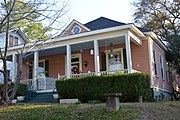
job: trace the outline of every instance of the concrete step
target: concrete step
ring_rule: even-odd
[[[55,99],[53,96],[53,94],[54,94],[58,93],[53,91],[55,90],[37,90],[39,91],[27,92],[27,94],[24,101],[17,101],[20,103],[57,103],[58,102],[58,98]]]

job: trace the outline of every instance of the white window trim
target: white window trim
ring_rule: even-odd
[[[154,71],[154,75],[155,77],[159,77],[158,65],[157,58],[157,51],[155,47],[153,47],[153,51],[155,51],[155,56],[154,56],[154,52],[153,55],[153,61]],[[155,74],[155,68],[156,70],[157,71],[157,75]],[[156,68],[155,67],[154,64],[155,62],[156,64]],[[155,59],[155,60],[154,62],[154,57]]]
[[[76,53],[78,54],[71,54],[71,59],[74,58],[79,57],[79,66],[81,67],[79,69],[82,73],[82,54],[80,53]],[[65,55],[65,75],[67,75],[67,65],[66,61],[67,59],[67,55]],[[71,63],[72,65],[72,62]]]
[[[166,62],[166,78],[167,82],[171,82],[169,80],[169,71],[168,62]]]
[[[78,34],[81,33],[81,27],[77,25],[75,25],[72,30],[71,32],[74,34]],[[80,33],[74,33],[74,29],[77,27],[78,27],[80,31],[78,32]]]
[[[9,33],[8,45],[10,47],[16,46],[19,45],[19,40],[20,40],[19,36],[11,33],[10,35]],[[17,45],[10,46],[10,36],[17,37],[18,38],[17,41]]]
[[[165,75],[164,62],[164,57],[160,52],[159,57],[160,67],[160,71],[162,68],[161,75],[162,80],[165,80]],[[162,73],[163,71],[163,75],[162,77]]]
[[[124,69],[124,63],[123,52],[123,48],[117,48],[112,50],[114,51],[112,52],[121,52],[121,56],[122,64],[122,69]],[[106,71],[109,71],[108,60],[108,55],[110,52],[110,50],[106,50]]]

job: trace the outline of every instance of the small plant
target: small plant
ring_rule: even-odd
[[[97,104],[102,102],[99,100],[89,100],[88,103],[91,104]]]
[[[79,105],[77,104],[81,104],[81,102],[79,101],[73,104]]]

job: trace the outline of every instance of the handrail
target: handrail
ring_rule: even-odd
[[[30,89],[28,90],[33,90],[33,87],[36,82],[37,85],[38,79],[34,80],[32,80],[32,82],[30,86]]]

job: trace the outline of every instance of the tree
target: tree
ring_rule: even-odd
[[[8,44],[9,34],[10,29],[14,28],[17,24],[19,24],[23,22],[27,25],[27,22],[32,24],[32,26],[36,26],[36,24],[41,25],[43,24],[39,23],[45,21],[47,25],[44,29],[43,33],[40,35],[39,39],[43,38],[43,37],[48,30],[48,29],[53,27],[53,24],[60,22],[60,18],[61,19],[63,15],[65,15],[67,11],[66,10],[68,6],[68,0],[67,2],[63,1],[34,0],[24,0],[26,1],[18,0],[2,0],[4,1],[0,1],[0,33],[5,32],[6,37],[5,38],[5,46],[1,46],[0,51],[0,59],[2,60],[3,64],[3,70],[0,70],[0,71],[4,76],[4,77],[3,99],[5,104],[10,104],[15,95],[21,79],[22,71],[22,64],[23,60],[28,55],[25,51],[26,45],[26,43],[23,44],[23,47],[21,51],[17,51],[18,58],[17,63],[17,76],[14,83],[9,85],[8,81],[7,64]],[[35,41],[33,46],[37,45]],[[30,52],[31,48],[29,48]],[[43,47],[43,42],[42,45]]]
[[[160,40],[168,42],[167,43],[168,50],[167,55],[167,60],[172,63],[172,64],[177,70],[180,70],[180,2],[175,2],[172,0],[136,0],[134,3],[134,5],[136,9],[134,13],[134,16],[135,22],[140,24],[140,25],[153,31],[157,34]]]
[[[42,17],[38,14],[34,13],[28,16],[28,17],[29,19],[21,19],[22,20],[17,21],[15,25],[13,25],[13,28],[19,28],[23,31],[30,41],[42,39],[46,39],[48,38],[48,34],[43,34],[45,31],[45,33],[50,32],[51,29],[50,29],[44,25],[43,26],[42,22],[35,22],[34,20],[40,17]],[[15,7],[13,8],[18,10],[16,11],[12,11],[13,17],[14,18],[18,18],[19,16],[20,15],[15,13],[20,12],[18,13],[22,12],[26,12],[30,10],[35,10],[35,8],[30,5],[27,5],[26,8],[20,9],[17,8],[19,8],[24,4],[24,0],[21,0],[21,2],[16,2],[14,6]],[[31,19],[32,20],[28,20],[30,19],[30,17]]]
[[[43,34],[45,30],[46,31],[50,31],[52,29],[50,28],[46,27],[45,28],[41,22],[35,23],[37,22],[32,22],[28,23],[25,27],[23,31],[26,35],[30,41],[35,40],[47,39],[48,37],[48,35],[47,34]]]

